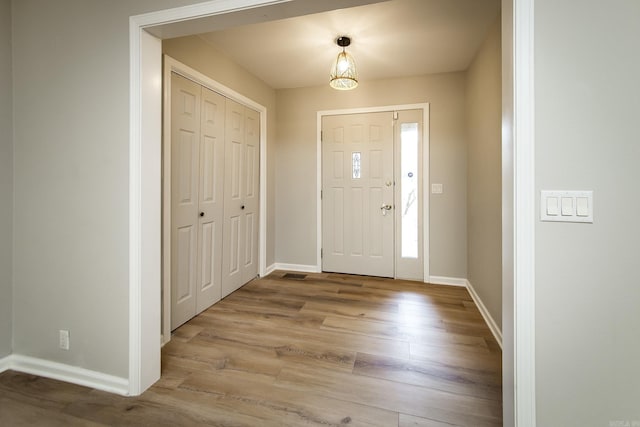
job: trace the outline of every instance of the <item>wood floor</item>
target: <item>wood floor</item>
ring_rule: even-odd
[[[465,288],[430,285],[414,282],[334,274],[309,274],[305,279],[285,278],[283,272],[276,272],[265,278],[255,280],[179,328],[162,351],[162,378],[140,397],[127,398],[56,381],[8,371],[0,375],[0,426],[36,425],[53,426],[190,426],[205,425],[228,426],[497,426],[502,424],[501,385],[501,352]]]

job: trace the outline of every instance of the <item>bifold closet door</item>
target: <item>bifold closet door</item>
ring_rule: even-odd
[[[245,151],[244,160],[245,172],[244,203],[245,209],[241,211],[244,216],[245,226],[245,235],[244,254],[242,268],[242,285],[255,278],[258,274],[258,256],[259,224],[258,220],[259,216],[259,152],[260,130],[260,117],[258,112],[246,107],[245,108]]]
[[[234,291],[257,275],[258,208],[259,150],[259,114],[234,101],[227,99],[225,131],[225,179],[223,255],[223,286],[222,291],[223,297]]]
[[[172,74],[171,149],[172,212],[171,223],[171,287],[172,297],[171,328],[174,329],[211,305],[221,298],[221,270],[223,206],[225,98],[220,95],[176,74]]]

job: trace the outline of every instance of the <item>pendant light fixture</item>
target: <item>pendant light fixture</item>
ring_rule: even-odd
[[[330,86],[335,89],[340,90],[350,90],[356,88],[358,84],[358,80],[355,61],[352,56],[345,51],[345,48],[350,45],[351,41],[349,37],[341,36],[336,39],[336,44],[340,47],[342,47],[342,52],[339,53],[331,69],[330,78]]]

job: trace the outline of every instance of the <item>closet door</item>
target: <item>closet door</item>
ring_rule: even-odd
[[[242,212],[247,208],[244,204],[244,186],[246,186],[244,171],[245,165],[245,131],[244,106],[234,101],[226,99],[225,141],[225,163],[226,167],[224,189],[224,220],[222,273],[223,277],[222,296],[226,296],[238,288],[243,284],[242,265],[243,261],[241,257],[245,250],[245,216]]]
[[[196,314],[200,313],[221,299],[222,287],[222,277],[221,272],[222,258],[224,185],[224,151],[225,97],[206,88],[202,87],[201,120],[201,128],[199,158],[199,202],[198,225],[198,250],[196,304]]]
[[[258,275],[258,266],[259,190],[259,153],[260,131],[260,117],[258,112],[245,107],[245,133],[244,164],[242,170],[244,175],[243,196],[243,202],[244,208],[241,212],[245,229],[242,257],[242,284],[246,283]]]
[[[176,328],[221,299],[222,291],[222,253],[224,182],[224,152],[225,98],[216,93],[174,73],[172,77],[172,151],[171,155],[172,171],[172,215],[171,274],[172,304],[171,329]]]
[[[201,106],[201,86],[180,76],[172,74],[172,101],[171,160],[172,164],[171,185],[172,208],[171,213],[171,291],[172,295],[171,328],[173,330],[196,314],[197,250],[198,244],[197,239],[199,225],[198,221],[199,153]]]

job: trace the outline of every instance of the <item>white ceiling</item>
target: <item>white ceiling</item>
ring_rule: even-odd
[[[328,83],[329,68],[340,49],[334,44],[337,36],[346,35],[352,38],[352,45],[347,49],[356,59],[360,81],[466,70],[486,35],[488,28],[499,16],[500,0],[391,0],[380,3],[231,28],[199,35],[206,41],[227,54],[237,63],[272,87],[278,89],[320,85]]]

